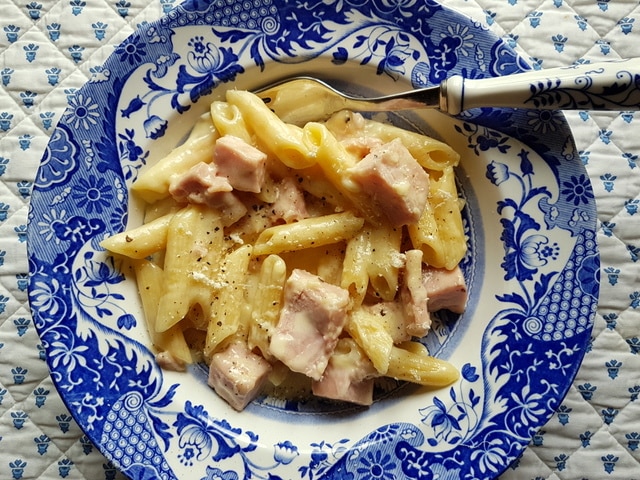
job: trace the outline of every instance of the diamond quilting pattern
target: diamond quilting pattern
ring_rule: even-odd
[[[93,75],[102,74],[99,66],[122,40],[142,22],[152,20],[170,9],[177,0],[4,0],[0,14],[0,261],[0,478],[37,478],[118,479],[123,478],[84,436],[61,401],[46,370],[42,349],[26,305],[25,231],[30,187],[39,161],[54,125],[61,118],[69,95]],[[625,479],[640,478],[640,337],[639,323],[640,305],[640,138],[633,134],[640,115],[626,112],[601,113],[571,112],[566,115],[574,131],[576,143],[594,185],[601,228],[597,238],[602,253],[601,294],[589,351],[570,391],[550,421],[536,433],[522,457],[503,475],[503,479],[543,478],[548,479],[606,478]],[[608,0],[447,0],[447,4],[477,19],[516,46],[538,69],[581,62],[632,57],[638,40],[640,9],[639,3]]]

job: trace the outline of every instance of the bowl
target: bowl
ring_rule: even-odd
[[[465,202],[463,218],[469,249],[461,264],[470,292],[464,315],[441,314],[425,342],[433,354],[460,368],[460,380],[447,388],[433,390],[402,384],[378,394],[372,407],[259,397],[242,412],[235,412],[206,385],[207,367],[196,364],[185,373],[160,370],[155,362],[134,280],[98,245],[105,236],[142,223],[142,205],[128,191],[142,170],[183,140],[196,119],[229,89],[254,89],[290,75],[311,74],[330,80],[357,94],[396,92],[411,87],[435,85],[453,73],[473,78],[515,74],[531,68],[513,47],[477,23],[435,1],[417,2],[353,1],[347,2],[243,0],[188,0],[157,21],[144,25],[120,45],[84,87],[75,92],[45,151],[36,179],[29,214],[30,303],[56,388],[79,425],[104,454],[131,478],[469,478],[495,478],[522,453],[534,433],[548,420],[568,390],[588,346],[599,288],[595,201],[589,180],[562,113],[488,108],[467,111],[453,118],[432,110],[406,112],[386,117],[394,123],[433,135],[452,145],[462,157],[456,172],[459,191]]]

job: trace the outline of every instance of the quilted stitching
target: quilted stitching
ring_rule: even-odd
[[[0,401],[0,478],[122,478],[80,431],[55,391],[42,356],[42,350],[27,307],[24,237],[31,181],[50,132],[63,113],[67,96],[100,70],[99,65],[140,22],[157,18],[175,0],[42,0],[3,0],[0,16],[0,178]],[[576,143],[593,181],[599,209],[599,244],[603,254],[601,299],[589,351],[569,393],[547,425],[540,429],[520,459],[503,475],[503,479],[543,478],[554,479],[640,478],[640,422],[640,376],[640,332],[637,325],[640,306],[640,241],[638,237],[640,214],[640,138],[632,133],[639,114],[568,112]],[[446,4],[475,18],[512,43],[537,67],[546,68],[586,60],[615,59],[632,55],[640,26],[633,23],[640,15],[638,2],[591,0],[449,0]]]

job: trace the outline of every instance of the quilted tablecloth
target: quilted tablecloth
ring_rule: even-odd
[[[73,92],[87,80],[121,41],[143,22],[154,20],[175,6],[173,0],[0,0],[0,479],[62,478],[95,480],[124,478],[99,452],[72,419],[52,384],[27,302],[26,222],[32,182],[48,138]],[[579,151],[594,186],[599,216],[598,240],[601,252],[601,297],[589,350],[570,391],[548,423],[537,432],[523,455],[503,474],[502,479],[640,479],[640,239],[640,114],[627,112],[566,112]],[[635,0],[449,0],[445,3],[484,23],[541,68],[570,65],[579,60],[612,60],[637,55],[640,38],[640,7]]]

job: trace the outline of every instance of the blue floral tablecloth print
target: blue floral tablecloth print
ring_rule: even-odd
[[[79,429],[53,387],[27,304],[26,220],[33,178],[47,143],[68,102],[82,102],[72,94],[91,77],[102,73],[100,66],[121,42],[142,23],[155,20],[174,6],[174,0],[44,0],[38,1],[0,0],[0,478],[27,478],[113,479],[124,478]],[[640,253],[640,137],[634,135],[640,114],[625,112],[571,112],[567,114],[577,145],[595,189],[599,222],[598,238],[601,254],[601,296],[589,350],[570,391],[548,423],[535,434],[526,452],[500,477],[504,479],[640,478],[640,317],[639,257]],[[640,6],[632,2],[609,0],[452,0],[445,3],[469,15],[511,43],[538,68],[569,65],[579,60],[607,60],[633,56],[640,38]],[[90,111],[83,121],[91,121]]]

